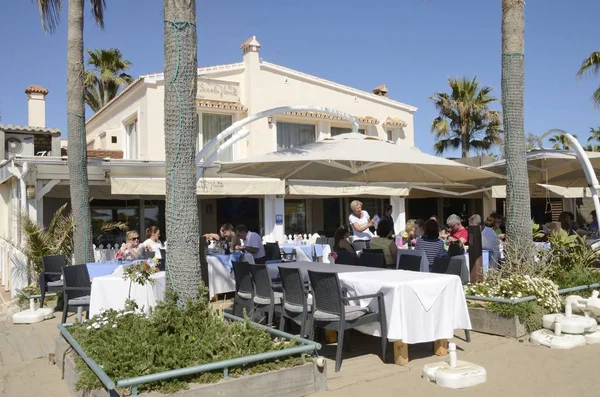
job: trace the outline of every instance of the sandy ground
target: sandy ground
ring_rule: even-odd
[[[314,397],[346,397],[375,395],[379,397],[394,396],[425,396],[504,397],[511,396],[544,397],[577,395],[584,396],[600,396],[600,378],[596,364],[600,355],[600,344],[562,351],[532,346],[529,342],[473,333],[471,344],[461,340],[462,332],[457,332],[458,338],[454,339],[459,348],[459,359],[483,365],[489,374],[487,383],[472,388],[459,390],[442,389],[421,379],[422,365],[431,362],[440,361],[440,357],[431,356],[432,344],[411,345],[409,349],[410,363],[406,368],[392,364],[383,364],[379,356],[377,339],[355,334],[351,337],[350,350],[345,353],[341,372],[333,373],[333,361],[328,359],[329,391],[315,394]],[[57,334],[56,326],[58,318],[33,325],[14,326],[7,318],[0,320],[0,396],[14,397],[38,395],[48,397],[64,397],[69,395],[58,368],[50,363],[47,355],[53,351],[53,341]],[[0,316],[12,307],[3,300],[7,295],[0,296]],[[329,345],[321,353],[330,359],[335,354],[335,345]],[[387,360],[392,360],[392,344],[389,344]]]

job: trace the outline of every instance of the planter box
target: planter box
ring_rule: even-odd
[[[518,316],[509,317],[503,317],[495,313],[482,308],[469,307],[469,313],[473,331],[489,334],[515,338],[519,338],[528,334],[526,326],[520,321]]]
[[[321,370],[312,362],[301,366],[283,369],[276,371],[235,378],[229,378],[213,384],[191,384],[189,389],[171,395],[179,397],[220,397],[233,396],[256,397],[300,397],[327,390],[327,375],[326,366]],[[56,339],[55,348],[55,355],[56,363],[63,374],[69,388],[71,396],[84,397],[115,397],[117,393],[110,393],[104,389],[96,390],[84,390],[76,391],[75,386],[79,376],[75,366],[74,353],[67,342],[60,336]],[[157,392],[145,393],[138,393],[138,396],[153,397],[166,396]]]

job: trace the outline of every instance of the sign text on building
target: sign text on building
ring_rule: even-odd
[[[239,84],[234,82],[203,79],[198,79],[197,88],[197,95],[199,99],[214,100],[232,102],[239,102]]]

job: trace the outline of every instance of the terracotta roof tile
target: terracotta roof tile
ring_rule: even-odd
[[[385,126],[391,126],[403,128],[407,126],[406,122],[403,121],[403,120],[396,118],[388,117],[383,124]]]
[[[229,110],[242,111],[247,111],[247,108],[240,103],[236,102],[219,101],[211,100],[207,100],[201,99],[197,101],[198,106],[202,108],[209,108]]]
[[[109,150],[97,149],[91,150],[93,149],[88,149],[87,152],[89,158],[104,158],[119,159],[123,159],[123,151],[119,150]]]
[[[322,119],[332,120],[349,121],[342,117],[324,113],[305,111],[291,111],[284,113],[288,115],[304,117]],[[360,124],[378,124],[379,120],[371,116],[366,116],[362,117],[355,117]]]
[[[39,85],[31,85],[25,89],[25,93],[27,94],[34,93],[38,93],[46,95],[49,93],[49,90]]]

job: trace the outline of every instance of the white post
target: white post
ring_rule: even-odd
[[[266,241],[273,241],[284,242],[284,201],[283,196],[271,195],[265,195],[264,202],[264,232]],[[278,225],[278,220],[280,221]]]
[[[483,192],[482,212],[481,216],[484,221],[495,209],[495,199],[494,199],[489,191],[485,191],[487,192]]]
[[[398,196],[390,196],[390,203],[393,208],[392,216],[394,220],[394,229],[396,233],[404,230],[406,225],[405,202],[405,198]]]

